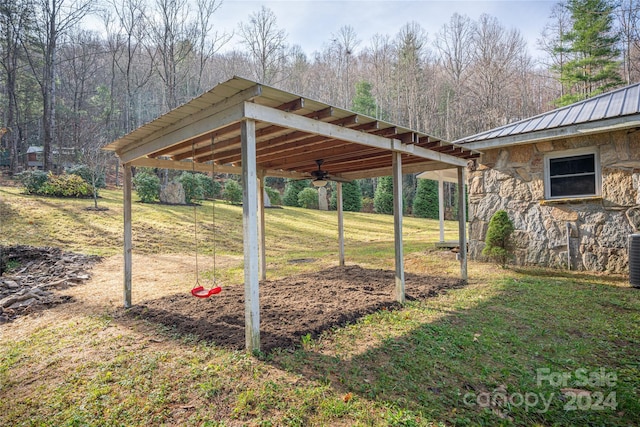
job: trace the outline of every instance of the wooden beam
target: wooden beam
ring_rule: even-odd
[[[124,236],[124,248],[123,252],[124,256],[124,307],[129,309],[132,305],[132,297],[131,293],[132,289],[132,173],[130,164],[123,164],[124,174],[123,190],[124,194],[123,196]]]
[[[465,160],[424,149],[413,144],[404,144],[397,140],[351,129],[322,122],[253,103],[245,103],[245,117],[250,118],[315,134],[377,148],[410,154],[427,159],[441,161],[456,166],[466,166]]]
[[[339,254],[339,266],[345,266],[345,260],[344,237],[344,227],[343,200],[342,183],[337,181],[336,185],[337,191],[337,201],[338,223],[338,232]]]
[[[366,178],[386,176],[391,176],[393,171],[391,166],[381,167],[342,173],[340,177],[350,180]],[[403,165],[403,173],[407,174],[410,173],[416,173],[431,170],[438,170],[451,168],[450,165],[432,161],[425,161],[409,165]]]
[[[224,135],[231,133],[238,132],[240,128],[240,123],[234,123],[232,124],[221,128],[191,140],[183,142],[161,150],[155,152],[148,155],[148,157],[159,157],[168,155],[185,150],[190,150],[192,144],[197,145],[203,143],[209,143],[212,137],[216,140]]]
[[[259,244],[259,249],[260,263],[259,268],[260,276],[260,280],[266,280],[266,254],[265,221],[265,200],[264,196],[265,188],[265,175],[263,170],[258,172],[258,207],[259,211],[258,222]]]
[[[445,241],[444,224],[444,182],[441,176],[438,182],[438,196],[439,218],[439,235],[441,243]]]
[[[156,159],[140,158],[129,163],[133,166],[167,169],[182,170],[191,171],[193,167],[198,172],[202,172],[207,173],[212,171],[211,164],[202,163],[196,162],[194,166],[191,161],[179,161]],[[242,170],[241,168],[227,165],[219,165],[215,164],[213,170],[213,171],[218,173],[241,174]]]
[[[393,174],[393,193],[394,215],[394,235],[395,257],[395,292],[396,300],[402,304],[405,302],[405,283],[404,270],[403,247],[403,232],[402,228],[403,208],[402,179],[402,166],[401,153],[394,152],[392,160]]]
[[[458,201],[459,243],[460,249],[458,255],[460,259],[461,275],[461,279],[466,282],[468,280],[467,263],[467,250],[466,227],[466,215],[465,180],[464,167],[458,167]]]
[[[255,120],[244,120],[241,125],[242,155],[243,211],[244,269],[245,315],[245,341],[247,351],[253,352],[260,349],[260,312],[259,289],[259,276],[258,223],[256,155]]]
[[[188,126],[181,127],[171,131],[167,131],[171,126],[158,132],[157,136],[145,138],[144,143],[139,144],[132,148],[127,147],[127,150],[117,153],[123,163],[129,162],[148,155],[186,140],[197,137],[219,127],[225,126],[231,123],[241,120],[243,116],[243,107],[245,104],[240,103],[226,108],[204,117]]]

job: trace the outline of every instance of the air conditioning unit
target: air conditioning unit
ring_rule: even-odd
[[[630,282],[631,286],[635,287],[640,288],[640,234],[633,234],[629,236],[629,260]]]

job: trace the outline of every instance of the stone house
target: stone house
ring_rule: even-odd
[[[498,210],[505,210],[514,224],[515,263],[521,265],[537,265],[578,270],[628,272],[628,235],[640,232],[640,84],[636,84],[530,118],[461,139],[454,142],[483,153],[468,173],[469,203],[469,257],[480,260],[490,217]]]

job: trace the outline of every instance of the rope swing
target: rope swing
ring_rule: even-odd
[[[216,249],[215,204],[215,199],[212,202],[212,215],[213,237],[213,287],[209,289],[204,288],[199,282],[198,248],[197,227],[197,210],[195,202],[193,207],[194,217],[194,229],[195,251],[195,259],[196,281],[195,285],[191,290],[192,295],[198,298],[207,298],[213,295],[220,293],[222,289],[220,286],[216,286]],[[212,137],[211,142],[211,156],[212,174],[211,179],[213,184],[214,178],[214,170],[213,151],[214,141]],[[195,175],[195,143],[192,143],[192,171]]]

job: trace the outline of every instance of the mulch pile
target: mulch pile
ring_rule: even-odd
[[[0,323],[5,323],[14,319],[18,316],[47,307],[70,301],[71,297],[58,294],[54,291],[83,283],[90,278],[89,272],[95,263],[100,261],[100,257],[64,252],[57,248],[45,247],[20,246],[0,247],[0,313]]]
[[[353,322],[366,315],[382,309],[395,309],[400,306],[394,299],[395,277],[393,271],[366,269],[356,266],[330,268],[319,272],[305,274],[278,280],[260,282],[261,323],[261,348],[266,351],[276,348],[294,348],[300,345],[302,337],[309,334],[315,338],[327,330]],[[207,299],[194,298],[188,293],[171,295],[146,301],[127,310],[122,315],[142,319],[171,328],[181,334],[190,334],[199,339],[230,349],[243,349],[245,344],[244,326],[245,322],[244,287],[240,286],[225,286],[222,292]],[[406,299],[411,300],[420,300],[434,296],[448,289],[463,286],[460,279],[406,274]]]

